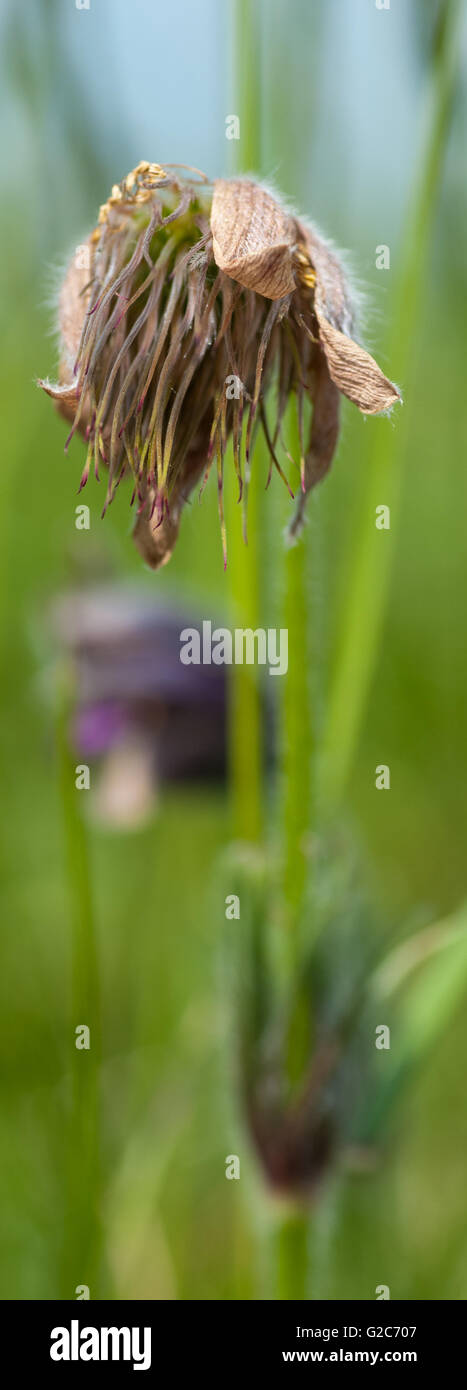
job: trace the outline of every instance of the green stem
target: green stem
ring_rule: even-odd
[[[393,559],[402,477],[408,410],[405,415],[397,416],[394,429],[384,422],[370,423],[372,443],[360,505],[360,519],[352,550],[349,582],[329,703],[322,758],[322,809],[330,815],[342,797],[349,777],[362,724],[379,647]],[[407,376],[416,329],[418,309],[425,282],[426,259],[447,138],[460,53],[459,26],[461,12],[459,0],[446,0],[434,61],[424,153],[404,241],[403,263],[398,283],[393,321],[387,356],[391,369],[402,382]],[[383,503],[391,508],[391,530],[382,532],[375,528],[375,507]]]
[[[260,52],[260,33],[259,8],[257,0],[234,0],[234,101],[233,110],[240,118],[240,141],[234,142],[234,153],[237,172],[259,173],[262,155],[261,140],[261,75],[258,71],[258,56]]]
[[[296,989],[300,931],[307,882],[306,837],[310,821],[312,737],[308,683],[308,634],[307,555],[304,539],[300,544],[284,551],[284,624],[288,633],[288,673],[282,678],[282,751],[283,813],[282,827],[283,885],[287,939],[287,976],[289,995],[289,1033],[287,1041],[287,1066],[292,1084],[301,1076],[309,1042],[309,998],[305,1002]],[[261,718],[258,689],[248,668],[233,666],[232,671],[231,702],[231,761],[235,832],[244,839],[246,826],[251,839],[260,838],[262,817]],[[259,7],[254,0],[237,0],[235,11],[236,84],[233,111],[240,116],[240,139],[237,155],[237,171],[261,172],[260,104],[258,98],[261,88],[256,64],[261,50],[257,29]],[[246,625],[255,628],[258,624],[260,557],[260,492],[267,475],[267,464],[260,484],[261,446],[257,446],[248,499],[248,549],[243,548],[239,525],[231,528],[233,542],[230,553],[231,591],[235,610]],[[277,1298],[282,1299],[306,1298],[308,1221],[305,1211],[282,1218],[277,1233]],[[290,410],[288,430],[290,449],[297,461],[300,455],[296,410]]]
[[[310,596],[308,579],[307,544],[309,533],[308,527],[299,542],[284,551],[284,620],[288,635],[288,671],[282,687],[283,704],[282,711],[283,836],[284,856],[283,890],[286,913],[286,925],[290,938],[292,962],[296,965],[299,952],[299,931],[306,890],[310,880],[310,864],[307,852],[307,838],[310,829],[313,738],[309,681],[310,659]],[[296,413],[292,405],[289,411],[288,436],[290,453],[298,461],[300,450]]]
[[[281,1218],[278,1224],[276,1237],[277,1253],[277,1301],[306,1300],[308,1296],[310,1223],[308,1212],[297,1210]]]
[[[262,734],[260,693],[255,670],[252,666],[234,664],[230,667],[229,708],[229,761],[233,834],[236,839],[257,842],[261,839],[263,819],[262,788]],[[257,532],[258,518],[257,480],[253,473],[248,500],[248,545],[244,545],[239,510],[229,509],[229,564],[230,590],[233,618],[236,627],[256,630],[259,625],[258,538]]]
[[[75,766],[68,740],[70,693],[68,688],[62,693],[57,722],[57,740],[59,759],[59,780],[64,832],[66,866],[71,911],[72,957],[71,1015],[68,1040],[72,1077],[71,1104],[68,1143],[67,1187],[62,1276],[64,1298],[74,1298],[77,1284],[86,1284],[90,1289],[92,1299],[100,1296],[97,1285],[100,1245],[99,1099],[99,1077],[101,1041],[99,976],[87,835],[79,799],[87,793],[76,789]],[[76,1047],[75,1029],[84,1023],[90,1030],[90,1049]]]
[[[260,692],[253,667],[233,664],[230,670],[229,752],[233,831],[236,838],[258,842],[261,838],[263,818],[262,775],[262,738]],[[260,169],[260,112],[258,108],[258,79],[256,69],[258,7],[252,0],[236,0],[234,11],[234,47],[235,63],[233,109],[240,118],[240,140],[233,143],[237,172]],[[260,570],[260,512],[259,449],[253,463],[248,495],[248,544],[244,545],[240,507],[230,508],[228,569],[233,614],[235,625],[255,629],[259,626]]]

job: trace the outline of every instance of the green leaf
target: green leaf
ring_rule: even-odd
[[[396,1053],[419,1060],[431,1049],[452,1017],[467,987],[467,904],[463,904],[458,911],[445,921],[416,934],[388,957],[376,975],[377,994],[384,1000],[402,995],[393,1045]]]

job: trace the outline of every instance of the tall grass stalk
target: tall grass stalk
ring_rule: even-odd
[[[99,1091],[101,1040],[99,974],[87,833],[81,810],[80,794],[75,785],[75,766],[68,740],[70,690],[68,681],[62,687],[57,718],[57,742],[59,761],[59,782],[63,822],[65,859],[71,919],[71,1009],[68,1033],[71,1085],[67,1147],[66,1212],[62,1266],[62,1298],[74,1298],[77,1284],[87,1284],[93,1298],[99,1297],[100,1216]],[[90,1030],[90,1050],[76,1048],[75,1029],[84,1023]]]
[[[233,831],[235,838],[257,842],[261,839],[263,820],[262,767],[262,739],[260,693],[254,667],[233,664],[230,670],[230,727],[229,744]],[[240,116],[240,141],[232,141],[236,172],[258,172],[261,166],[260,99],[257,65],[259,44],[258,25],[258,7],[254,0],[236,0],[234,8],[234,74],[233,111]],[[255,629],[259,626],[260,582],[260,494],[259,461],[257,448],[248,491],[248,544],[244,544],[240,505],[230,509],[228,570],[234,622],[237,626]]]
[[[285,937],[285,973],[288,1015],[285,1064],[291,1092],[302,1078],[307,1065],[312,1034],[312,1005],[309,977],[304,991],[300,973],[300,963],[309,925],[304,918],[305,902],[310,902],[313,871],[310,850],[310,840],[313,821],[313,727],[310,674],[312,621],[309,562],[309,544],[311,529],[308,525],[297,543],[283,546],[280,578],[283,624],[288,633],[288,672],[281,682],[280,789],[279,825],[282,854],[282,892]],[[305,1299],[309,1297],[309,1251],[311,1235],[311,1216],[308,1208],[302,1205],[284,1215],[279,1207],[276,1231],[276,1295],[279,1300]],[[298,462],[301,457],[296,402],[290,401],[287,418],[287,442],[290,455]]]
[[[290,1011],[287,1065],[294,1081],[301,1068],[302,1035],[296,1019],[302,1003],[294,995],[303,907],[307,881],[306,840],[310,824],[311,748],[312,739],[309,694],[308,607],[306,547],[303,541],[284,550],[280,584],[283,595],[283,624],[288,632],[289,663],[287,676],[283,679],[281,721],[281,799],[279,822],[283,867],[282,882],[286,937],[286,972]],[[247,668],[233,668],[232,703],[232,775],[236,832],[245,838],[245,824],[252,829],[251,839],[259,836],[262,814],[261,777],[261,729],[258,691]],[[236,97],[233,109],[240,115],[241,134],[237,170],[262,173],[261,117],[261,46],[259,28],[259,7],[254,0],[237,0],[235,11]],[[250,488],[248,512],[248,549],[239,555],[240,532],[237,526],[232,563],[232,595],[236,611],[242,613],[248,626],[259,626],[260,521],[259,507],[261,485],[261,445],[256,448],[255,468]],[[304,1298],[307,1278],[308,1216],[302,1211],[284,1216],[279,1210],[276,1226],[276,1283],[278,1299]],[[296,410],[290,407],[287,432],[291,455],[298,460],[300,452]]]
[[[313,736],[310,690],[311,632],[310,591],[308,558],[309,526],[298,542],[285,548],[283,554],[283,621],[288,634],[288,673],[282,684],[282,712],[281,747],[283,810],[282,814],[283,836],[283,889],[286,925],[290,945],[289,958],[293,969],[297,964],[300,941],[300,929],[305,893],[310,887],[311,867],[308,849],[311,814],[311,792]],[[290,455],[297,461],[301,455],[296,410],[293,401],[289,407],[287,432]]]
[[[384,618],[397,530],[397,519],[410,409],[408,402],[393,428],[388,422],[372,422],[367,427],[371,432],[371,447],[364,474],[358,524],[351,549],[347,593],[338,641],[323,744],[321,786],[323,811],[330,815],[342,799],[354,758],[376,662]],[[426,274],[427,253],[436,209],[436,200],[445,153],[460,52],[460,0],[445,0],[435,46],[426,117],[424,148],[403,242],[402,265],[399,275],[387,355],[388,366],[404,389],[410,362]],[[375,507],[383,502],[391,508],[391,529],[383,534],[375,528]]]
[[[277,1301],[306,1300],[308,1295],[310,1219],[306,1210],[298,1209],[283,1216],[278,1223],[277,1236]]]

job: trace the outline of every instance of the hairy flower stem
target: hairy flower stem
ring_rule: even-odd
[[[308,1299],[308,1273],[309,1217],[307,1212],[298,1210],[282,1217],[278,1225],[276,1237],[277,1261],[277,1280],[276,1299],[283,1301],[297,1300],[301,1301]]]
[[[262,739],[260,697],[253,667],[233,664],[230,669],[230,726],[229,744],[233,831],[235,838],[257,842],[261,839],[263,819],[262,770]],[[234,111],[240,115],[240,140],[233,142],[237,172],[260,171],[261,160],[260,141],[260,115],[258,99],[258,81],[254,66],[258,50],[255,30],[257,18],[257,8],[252,0],[236,0],[234,11]],[[237,506],[229,524],[229,546],[228,571],[234,622],[237,626],[255,629],[259,626],[259,567],[260,537],[259,490],[261,486],[256,458],[248,491],[248,545],[244,544],[242,529],[241,507]]]
[[[350,557],[348,587],[329,703],[322,762],[322,801],[324,812],[331,815],[343,796],[353,761],[377,658],[386,605],[397,528],[396,524],[405,455],[404,443],[410,415],[407,409],[397,430],[377,428],[372,434],[372,445],[365,471],[357,526]],[[436,196],[445,152],[461,48],[460,41],[461,8],[458,0],[446,0],[434,55],[424,153],[403,243],[403,262],[399,280],[387,357],[403,385],[410,363],[420,302],[426,279],[426,258],[436,205]],[[375,507],[383,502],[391,508],[391,528],[383,537],[374,525]]]
[[[298,543],[290,546],[284,551],[284,625],[288,632],[288,672],[283,684],[282,730],[283,812],[283,888],[286,916],[286,924],[290,942],[290,963],[295,969],[298,961],[300,920],[310,871],[306,854],[306,837],[310,827],[311,800],[312,727],[309,684],[309,664],[310,598],[307,580],[307,542],[309,534],[307,529]],[[300,456],[300,446],[295,405],[289,407],[288,438],[290,454],[297,460]]]
[[[312,820],[312,762],[313,740],[309,682],[310,645],[310,627],[307,541],[310,533],[308,527],[297,543],[288,547],[283,554],[283,621],[288,633],[288,672],[282,683],[281,738],[282,762],[280,823],[282,840],[283,877],[282,884],[286,939],[285,961],[288,1013],[285,1066],[291,1089],[299,1082],[309,1057],[312,1023],[312,1005],[308,981],[305,999],[299,975],[301,937],[305,896],[309,892],[312,868],[305,848]],[[276,1297],[280,1300],[306,1299],[307,1294],[310,1215],[304,1207],[278,1217],[276,1232]],[[297,460],[301,457],[296,407],[293,401],[288,410],[287,437],[289,452]]]
[[[311,893],[312,865],[308,847],[313,818],[312,799],[312,770],[313,736],[310,689],[310,635],[311,623],[307,544],[310,532],[308,527],[298,542],[285,550],[283,557],[283,621],[288,633],[288,673],[282,684],[281,773],[281,821],[283,876],[282,885],[286,939],[285,964],[288,995],[288,1017],[286,1047],[286,1071],[291,1088],[301,1081],[309,1059],[312,1042],[312,1004],[309,979],[304,990],[300,970],[301,951],[307,924],[303,921],[305,900]],[[288,411],[287,430],[289,451],[297,461],[300,456],[300,443],[296,409],[293,401]]]
[[[298,960],[300,923],[307,878],[307,867],[304,852],[310,809],[311,731],[308,694],[308,634],[305,543],[304,539],[284,552],[284,626],[288,629],[289,669],[283,681],[282,736],[283,751],[281,832],[283,857],[283,894],[287,929],[286,969],[290,992],[290,1013],[287,1067],[292,1082],[299,1075],[302,1065],[303,1031],[298,1023],[294,983]],[[235,832],[243,838],[245,817],[257,839],[261,826],[261,772],[260,713],[258,691],[248,679],[247,667],[233,667],[232,770]],[[241,128],[238,171],[261,170],[260,114],[258,97],[261,89],[254,66],[260,49],[259,36],[254,34],[253,0],[236,0],[236,41],[237,105],[233,109],[240,112]],[[275,1236],[276,1298],[281,1299],[306,1298],[308,1227],[306,1212],[278,1217]],[[256,466],[249,495],[249,541],[247,551],[238,554],[240,539],[238,527],[231,565],[232,595],[235,605],[248,615],[248,626],[258,626],[259,570],[259,486],[260,469]],[[296,412],[293,402],[288,419],[288,441],[291,455],[298,460],[300,453]]]
[[[63,1258],[62,1264],[63,1298],[74,1298],[77,1283],[88,1285],[92,1297],[99,1297],[98,1280],[101,1241],[99,1209],[100,1205],[99,1136],[99,1074],[101,1046],[99,977],[87,836],[81,813],[80,793],[75,786],[75,767],[68,740],[69,691],[62,690],[57,722],[57,741],[59,760],[59,781],[63,822],[65,857],[71,913],[72,949],[71,1013],[68,1042],[71,1067],[71,1089],[67,1147],[68,1156]],[[90,1050],[76,1048],[75,1028],[85,1023],[90,1031]]]

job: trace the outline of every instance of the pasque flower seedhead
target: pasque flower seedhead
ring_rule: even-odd
[[[230,437],[239,498],[246,504],[255,431],[262,426],[270,460],[268,483],[275,468],[294,497],[279,458],[282,422],[290,396],[296,397],[300,444],[298,501],[291,530],[296,535],[302,524],[306,495],[328,470],[338,442],[341,393],[369,415],[388,410],[400,396],[369,354],[353,340],[354,318],[348,285],[339,258],[312,226],[288,211],[274,194],[250,179],[217,180],[212,186],[200,172],[143,162],[117,185],[100,211],[97,225],[68,267],[59,297],[60,352],[59,384],[40,382],[72,425],[87,441],[87,456],[80,486],[86,483],[91,467],[108,469],[105,511],[123,477],[132,478],[132,501],[136,506],[135,541],[145,560],[155,569],[168,562],[177,538],[183,506],[196,485],[202,493],[212,467],[217,471],[219,509],[225,561],[226,543],[223,510],[224,462]],[[264,399],[271,384],[277,388],[275,425],[268,423]],[[304,440],[304,398],[314,405],[308,440]]]

